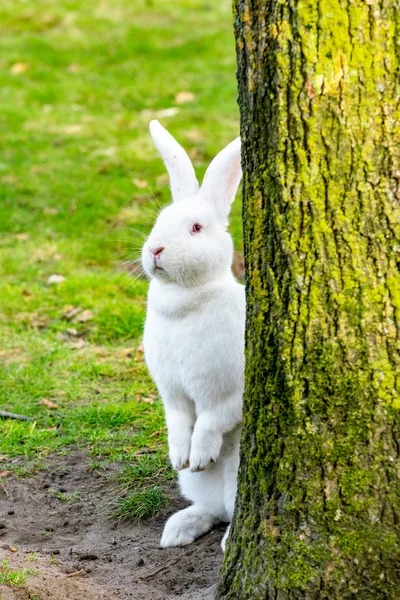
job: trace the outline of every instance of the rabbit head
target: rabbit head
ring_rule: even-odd
[[[212,281],[230,271],[233,251],[232,240],[227,230],[228,217],[241,177],[240,137],[236,139],[217,155],[207,170],[200,188],[191,162],[185,151],[171,135],[161,125],[158,121],[150,121],[150,132],[169,173],[173,203],[161,212],[152,231],[142,249],[142,262],[145,270],[150,277],[173,282],[185,287],[190,287]]]

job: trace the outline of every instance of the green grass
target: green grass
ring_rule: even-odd
[[[36,562],[39,560],[39,556],[38,552],[34,551],[35,552],[28,553],[25,558],[25,561],[30,562]]]
[[[124,466],[120,473],[118,473],[118,480],[123,488],[131,486],[131,482],[134,481],[141,485],[149,484],[161,478],[164,480],[168,480],[172,478],[173,474],[169,468],[165,463],[163,456],[158,453],[153,454],[147,454],[140,456],[133,462]]]
[[[186,147],[200,176],[216,152],[238,134],[238,111],[236,105],[235,57],[230,0],[210,4],[199,0],[136,0],[42,0],[2,0],[0,11],[0,408],[30,416],[34,423],[0,419],[0,456],[25,458],[16,464],[3,459],[2,468],[11,468],[20,476],[36,473],[46,455],[68,451],[73,445],[87,450],[98,469],[108,461],[121,463],[121,485],[135,489],[145,482],[160,485],[172,476],[167,462],[166,435],[161,403],[148,374],[140,347],[148,283],[139,279],[136,283],[122,271],[121,261],[136,259],[140,246],[154,219],[154,211],[170,200],[164,166],[153,148],[148,131],[148,120],[157,116]],[[241,244],[240,205],[236,202],[231,227],[237,247]],[[193,92],[195,99],[180,105],[174,100],[181,91]],[[61,274],[66,281],[49,286],[46,282],[51,274]],[[175,116],[160,117],[160,111],[175,107]],[[53,402],[58,408],[47,408],[42,399]]]
[[[33,570],[24,568],[22,569],[13,569],[9,567],[9,563],[8,559],[2,559],[0,562],[0,585],[4,584],[15,587],[19,587],[25,585],[28,578],[34,574]]]
[[[111,516],[118,521],[124,521],[129,520],[135,523],[154,515],[167,504],[167,497],[164,491],[159,487],[156,486],[143,489],[135,489],[130,492],[124,497],[118,497],[111,508]]]
[[[62,503],[75,504],[75,503],[80,501],[80,492],[75,492],[71,494],[68,494],[64,492],[60,491],[56,492],[58,491],[51,489],[49,491],[49,495],[57,499]]]

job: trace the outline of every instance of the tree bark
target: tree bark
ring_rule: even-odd
[[[400,598],[400,86],[400,3],[394,0],[234,0],[244,178],[244,236],[247,282],[246,385],[244,403],[244,424],[236,508],[217,595],[218,600],[354,599],[371,600]]]

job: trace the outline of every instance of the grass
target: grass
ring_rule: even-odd
[[[2,559],[0,562],[0,585],[4,584],[9,586],[18,587],[22,586],[26,584],[28,578],[34,574],[33,570],[24,568],[22,569],[15,568],[15,569],[10,568],[8,559]]]
[[[135,489],[130,492],[124,497],[118,497],[111,508],[111,516],[119,522],[130,520],[134,522],[138,522],[143,519],[148,518],[154,515],[167,504],[167,497],[164,491],[159,487],[155,486],[144,489]]]
[[[58,491],[51,489],[49,491],[49,495],[57,499],[62,503],[75,504],[75,503],[80,501],[80,492],[75,492],[71,494],[68,494],[64,492],[60,491],[56,492]]]
[[[36,562],[39,560],[39,556],[38,552],[34,551],[35,552],[28,553],[26,556],[25,560],[28,562]]]
[[[0,408],[33,417],[34,423],[0,420],[0,465],[20,476],[33,474],[43,467],[43,456],[77,447],[87,450],[98,469],[108,461],[121,463],[121,486],[139,490],[144,483],[159,486],[172,476],[167,459],[165,427],[161,403],[147,371],[140,346],[145,313],[146,281],[129,277],[120,261],[134,259],[154,219],[154,211],[170,200],[164,168],[151,143],[147,122],[155,116],[187,147],[200,176],[216,152],[238,134],[238,111],[236,105],[235,57],[230,0],[210,4],[199,0],[136,0],[42,0],[3,0],[0,9]],[[240,206],[236,203],[231,228],[237,247],[241,241]],[[175,100],[181,91],[193,93],[193,100],[180,104]],[[66,280],[50,285],[46,282],[52,274],[62,275]],[[16,464],[7,461],[13,457],[23,458]]]
[[[118,479],[122,487],[130,487],[132,480],[141,484],[139,485],[145,485],[153,482],[161,478],[165,480],[171,479],[173,476],[171,471],[165,464],[163,457],[158,453],[154,454],[146,454],[137,458],[136,461],[124,466],[122,470],[118,475]]]

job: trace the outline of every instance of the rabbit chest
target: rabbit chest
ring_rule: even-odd
[[[222,288],[203,290],[202,295],[197,291],[176,292],[152,284],[150,290],[144,337],[145,356],[148,367],[162,395],[166,389],[171,392],[182,392],[197,404],[205,405],[214,401],[215,396],[227,396],[233,394],[242,394],[243,384],[245,304],[244,289],[232,279],[232,285]]]

